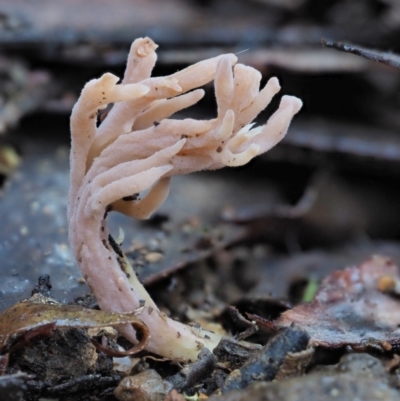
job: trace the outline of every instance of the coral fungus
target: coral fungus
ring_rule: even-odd
[[[157,307],[139,281],[124,255],[109,235],[105,221],[108,211],[117,211],[139,219],[145,219],[167,198],[170,176],[203,170],[244,165],[254,157],[269,150],[283,138],[294,114],[298,113],[302,102],[293,96],[283,96],[278,109],[263,126],[253,127],[252,120],[266,107],[280,88],[277,78],[271,78],[263,89],[259,90],[261,74],[253,68],[236,63],[238,58],[231,53],[202,61],[167,77],[150,77],[156,58],[156,45],[150,38],[141,38],[134,41],[131,48],[124,78],[119,85],[117,77],[109,73],[86,84],[72,112],[71,121],[72,148],[71,153],[71,183],[68,214],[71,246],[83,275],[102,309],[113,312],[131,312],[146,302],[140,318],[149,328],[151,336],[147,349],[165,357],[194,360],[203,346],[213,350],[220,339],[218,335],[181,324],[166,317]],[[203,89],[197,89],[214,79],[218,110],[216,118],[210,120],[178,119],[168,118],[173,114],[196,103],[204,94]],[[97,112],[111,103],[114,104],[105,119],[97,126]],[[131,326],[124,326],[120,331],[130,340],[135,341],[135,334]],[[133,195],[145,191],[149,191],[140,201]]]

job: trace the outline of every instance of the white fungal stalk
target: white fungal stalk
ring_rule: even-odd
[[[167,77],[149,77],[156,61],[155,44],[150,38],[139,38],[132,44],[124,78],[119,85],[117,77],[109,73],[86,84],[72,112],[71,121],[71,182],[68,213],[70,242],[80,269],[102,309],[112,312],[130,312],[140,307],[145,299],[145,307],[140,317],[150,330],[151,336],[147,349],[164,357],[195,360],[202,347],[213,349],[221,339],[218,335],[184,325],[168,318],[159,310],[137,278],[131,266],[109,236],[105,221],[108,211],[112,210],[140,219],[148,218],[167,197],[170,176],[202,170],[244,165],[254,157],[270,149],[284,137],[292,118],[300,109],[302,102],[293,96],[283,96],[279,108],[264,126],[253,128],[251,122],[269,103],[280,88],[277,78],[270,79],[265,87],[259,92],[261,74],[253,68],[238,64],[236,55],[230,54],[205,60]],[[210,120],[178,120],[168,118],[174,113],[194,104],[203,97],[205,91],[196,88],[214,80],[218,109],[217,118]],[[115,104],[102,123],[97,127],[97,112],[111,103]],[[132,327],[122,327],[121,332],[132,341],[137,341]],[[137,193],[148,189],[148,193],[142,200],[122,200]]]

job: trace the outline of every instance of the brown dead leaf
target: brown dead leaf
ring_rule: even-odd
[[[137,317],[138,311],[123,314],[119,313],[110,313],[103,311],[84,308],[78,305],[64,305],[54,302],[49,303],[42,301],[50,299],[36,295],[30,299],[16,304],[0,314],[0,354],[7,353],[18,347],[19,343],[29,342],[33,338],[43,335],[47,335],[53,330],[57,328],[95,328],[109,326],[118,326],[122,324],[130,324],[143,336],[138,344],[129,350],[124,352],[110,350],[95,340],[91,340],[97,348],[111,356],[124,356],[131,355],[140,351],[146,346],[149,338],[149,332],[147,326]]]
[[[284,313],[274,323],[279,327],[287,327],[293,324],[307,331],[311,337],[311,345],[334,348],[349,345],[361,350],[371,348],[383,351],[389,350],[395,345],[400,344],[400,300],[391,294],[380,292],[377,287],[381,276],[392,277],[395,282],[399,280],[398,268],[391,259],[381,256],[373,256],[358,266],[350,267],[340,271],[335,271],[323,281],[320,288],[312,302],[300,305]]]

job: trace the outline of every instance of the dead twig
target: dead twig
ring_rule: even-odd
[[[321,43],[323,47],[327,47],[342,51],[348,53],[354,54],[373,61],[394,67],[400,70],[400,57],[399,55],[387,52],[381,52],[376,50],[370,49],[344,42],[339,42],[322,39]]]

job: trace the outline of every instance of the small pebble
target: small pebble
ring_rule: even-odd
[[[147,254],[146,254],[145,258],[146,262],[151,263],[156,263],[160,261],[163,257],[163,254],[158,252],[151,252]]]
[[[115,397],[120,401],[163,401],[166,394],[166,388],[164,382],[159,374],[156,371],[148,369],[134,376],[130,376],[123,379],[114,391]]]

